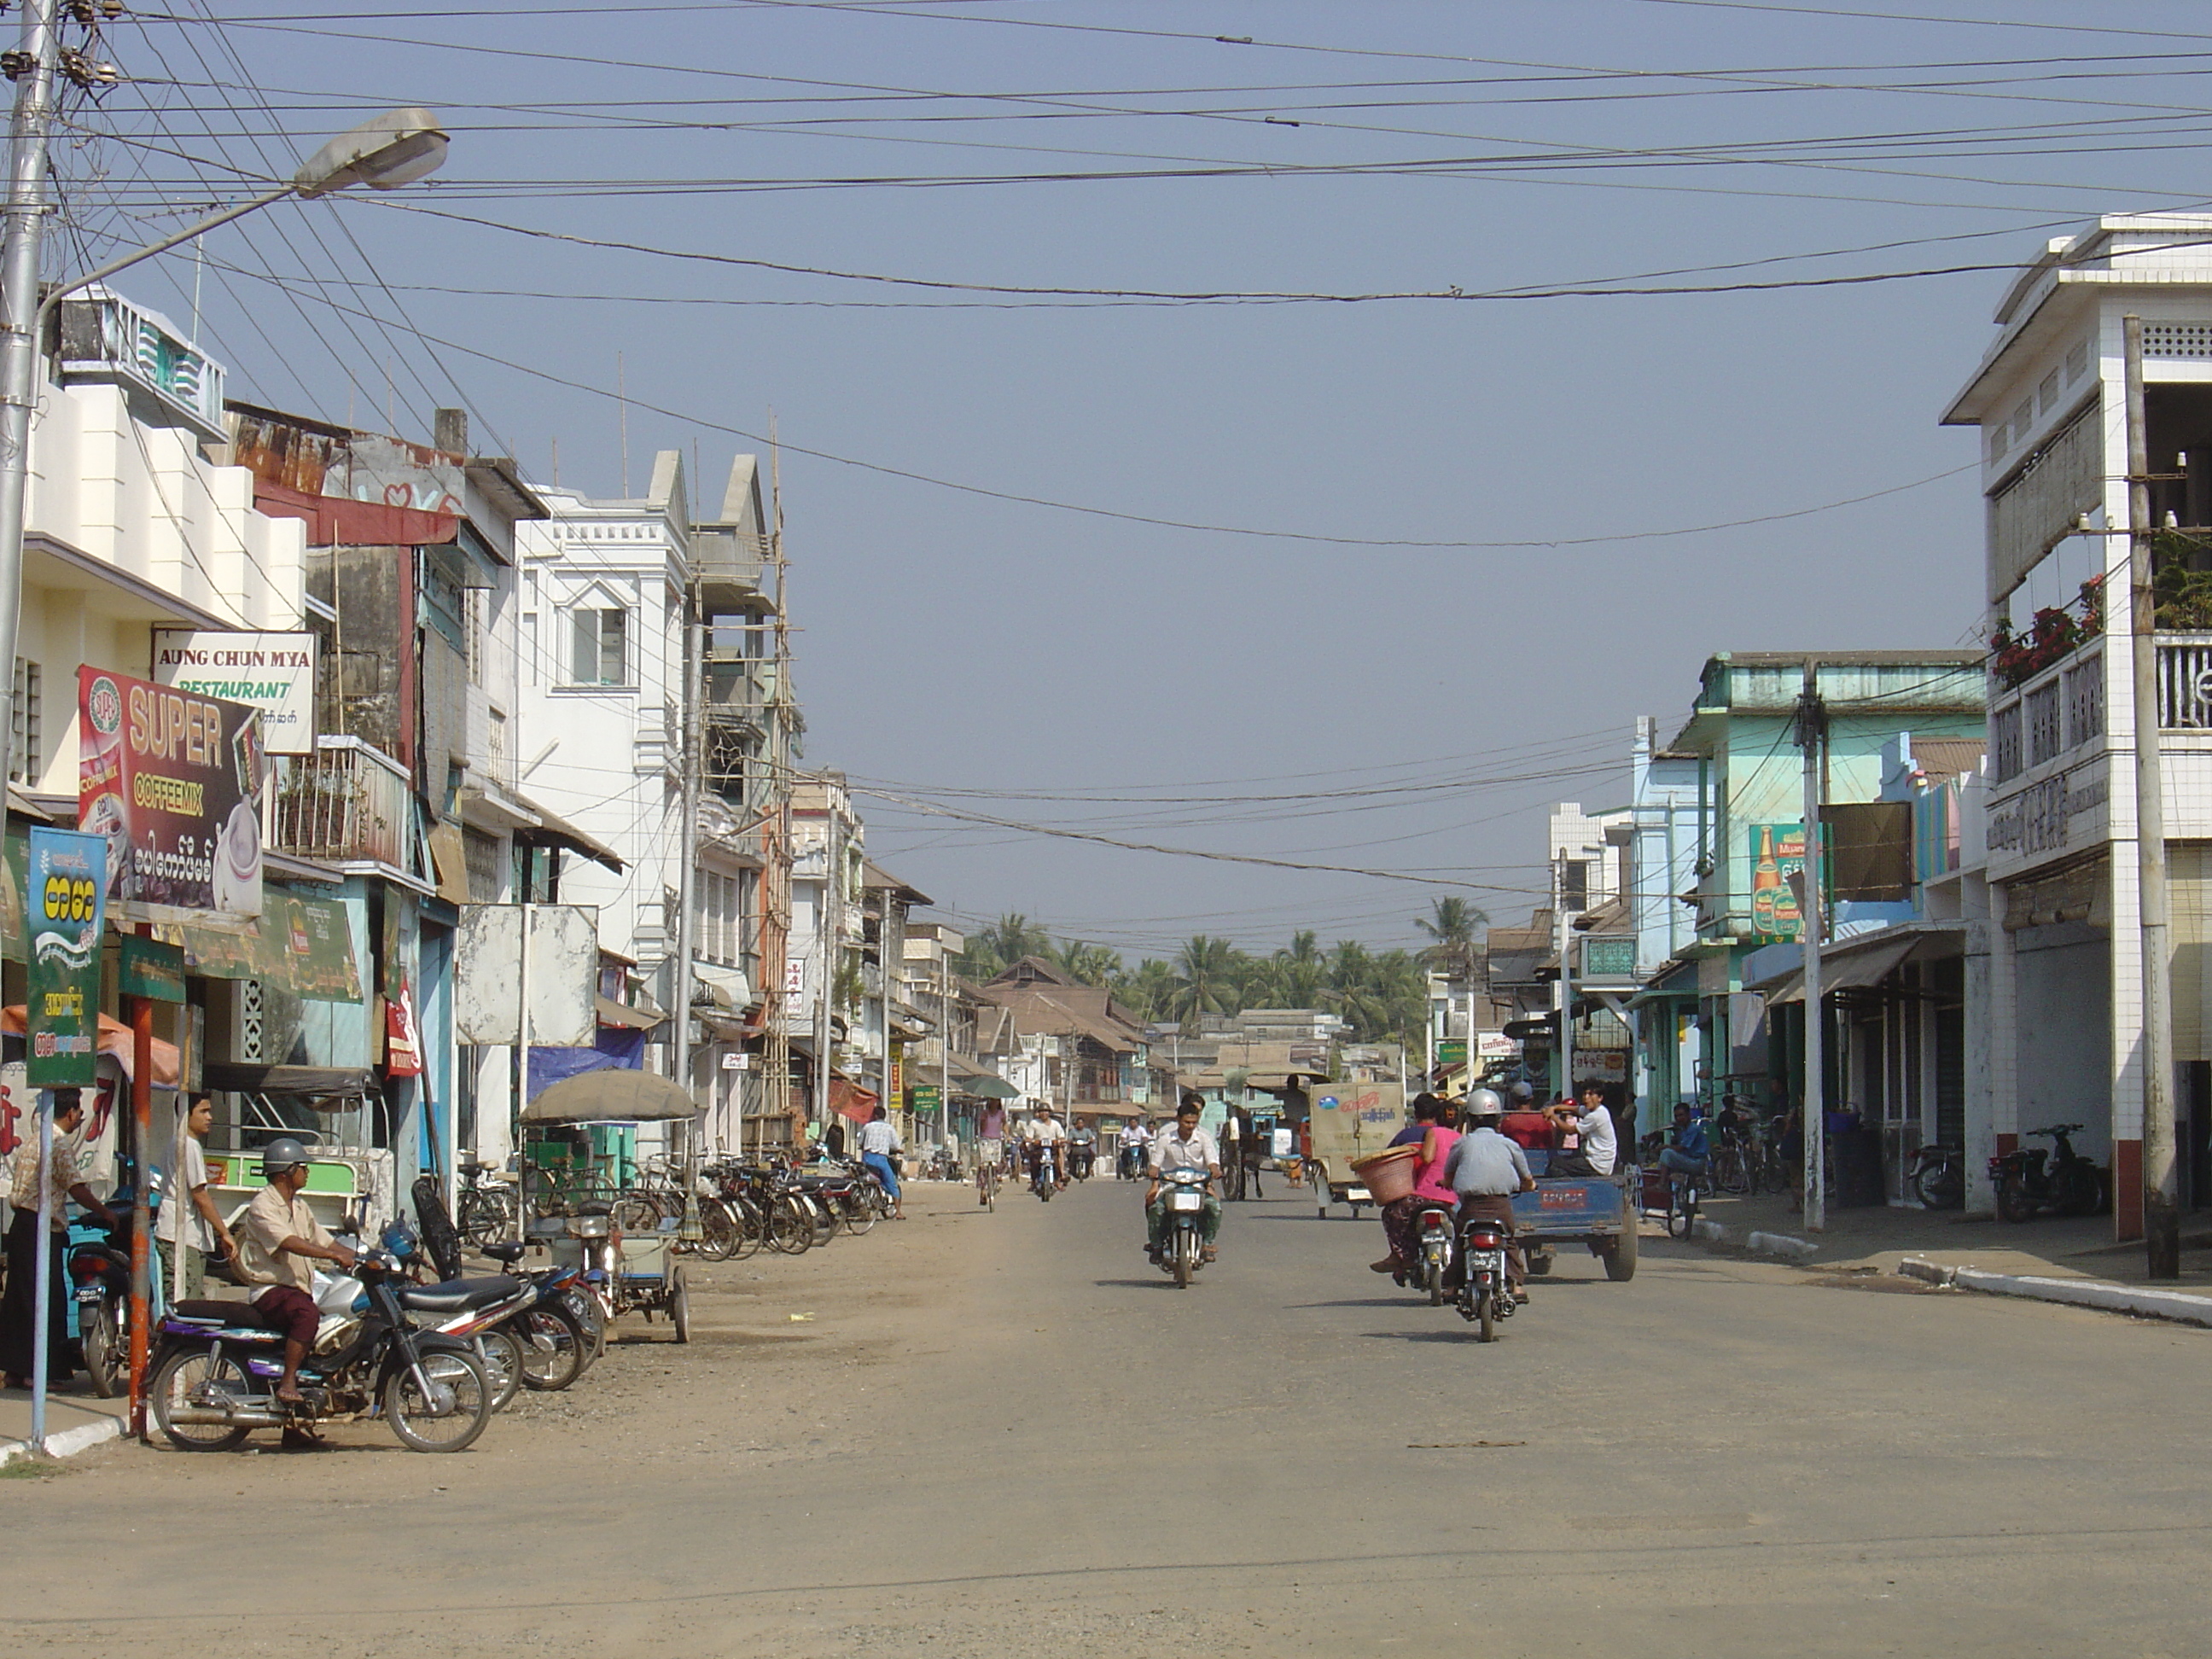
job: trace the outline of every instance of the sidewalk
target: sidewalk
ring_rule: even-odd
[[[2002,1274],[2140,1284],[2147,1280],[2142,1243],[2114,1243],[2111,1215],[2077,1218],[2045,1218],[2021,1224],[1998,1223],[1993,1218],[1904,1208],[1829,1209],[1825,1233],[1806,1231],[1796,1198],[1784,1194],[1753,1197],[1711,1196],[1701,1202],[1701,1214],[1728,1231],[1718,1249],[1743,1249],[1753,1231],[1797,1238],[1817,1247],[1801,1264],[1819,1268],[1873,1267],[1889,1273],[1907,1255],[1943,1267],[1972,1267]],[[2202,1218],[2185,1219],[2179,1288],[2212,1292],[2212,1237]]]
[[[48,1449],[54,1455],[70,1455],[123,1434],[128,1403],[125,1398],[100,1399],[74,1391],[49,1394],[46,1412]],[[0,1465],[27,1453],[31,1424],[31,1396],[27,1390],[0,1389]],[[81,1377],[72,1389],[82,1388]]]

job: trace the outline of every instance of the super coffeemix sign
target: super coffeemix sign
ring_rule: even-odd
[[[80,669],[80,829],[102,836],[106,850],[107,898],[141,905],[253,916],[263,909],[259,801],[267,768],[259,710],[88,666]]]

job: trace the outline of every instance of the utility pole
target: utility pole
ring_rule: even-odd
[[[1825,1231],[1825,1018],[1821,978],[1823,866],[1820,822],[1821,749],[1826,737],[1826,708],[1818,690],[1818,661],[1808,657],[1796,714],[1796,740],[1802,752],[1803,854],[1799,895],[1804,1000],[1804,1079],[1802,1093],[1803,1224],[1808,1231]]]
[[[1566,898],[1566,854],[1564,848],[1553,857],[1554,929],[1559,968],[1553,998],[1558,1032],[1554,1049],[1559,1058],[1559,1076],[1558,1091],[1561,1097],[1572,1099],[1575,1093],[1572,1077],[1573,1041],[1571,1028],[1573,1000],[1569,964],[1571,933]],[[1474,1039],[1470,1023],[1470,1047]],[[1473,1074],[1470,1052],[1470,1079]]]
[[[13,768],[14,673],[21,611],[22,544],[27,494],[27,454],[40,380],[40,342],[35,337],[40,307],[40,261],[46,198],[48,135],[54,110],[53,91],[59,42],[52,0],[24,0],[19,47],[31,65],[17,83],[12,114],[8,197],[0,218],[0,779]]]
[[[675,1082],[689,1095],[692,1094],[691,1007],[693,990],[694,921],[700,760],[699,743],[702,645],[702,630],[696,617],[700,591],[695,563],[687,568],[682,622],[682,707],[679,796],[681,817],[678,839],[678,912],[676,933],[671,1066]]]
[[[2172,1281],[2180,1275],[2167,871],[2164,830],[2153,552],[2141,319],[2124,317],[2125,422],[2128,452],[2130,617],[2130,636],[2133,687],[2142,1026],[2141,1046],[2143,1215],[2148,1278]]]

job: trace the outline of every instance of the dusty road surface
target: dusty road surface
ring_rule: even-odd
[[[1379,1233],[1286,1198],[1231,1206],[1220,1263],[1179,1293],[1139,1254],[1133,1188],[1104,1181],[1044,1206],[1017,1194],[985,1215],[952,1189],[921,1188],[915,1219],[810,1255],[707,1268],[694,1345],[625,1341],[570,1395],[526,1400],[464,1455],[407,1454],[378,1425],[342,1429],[322,1453],[200,1455],[112,1445],[45,1476],[0,1480],[0,1621],[9,1652],[1044,1656],[1459,1652],[1502,1656],[2176,1655],[2204,1653],[2212,1618],[2212,1427],[2206,1409],[2212,1333],[1711,1258],[1650,1242],[1632,1285],[1571,1258],[1493,1346],[1365,1271]]]

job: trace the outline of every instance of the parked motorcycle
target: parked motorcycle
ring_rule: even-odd
[[[534,1391],[561,1391],[574,1384],[598,1356],[599,1346],[593,1324],[582,1308],[596,1312],[580,1267],[559,1265],[533,1271],[522,1270],[518,1264],[526,1247],[519,1240],[489,1245],[483,1253],[501,1264],[503,1271],[531,1287],[532,1297],[501,1326],[520,1348],[520,1383]]]
[[[125,1188],[112,1195],[108,1206],[122,1218],[113,1229],[85,1219],[70,1223],[67,1237],[67,1274],[82,1360],[94,1396],[114,1397],[128,1386],[132,1194]],[[160,1258],[157,1253],[149,1257],[150,1315],[157,1322],[165,1307]],[[149,1200],[151,1218],[158,1218],[161,1195],[158,1172]]]
[[[1477,1216],[1468,1220],[1461,1231],[1460,1247],[1462,1268],[1457,1308],[1462,1318],[1477,1325],[1479,1341],[1494,1341],[1496,1322],[1510,1316],[1516,1305],[1506,1277],[1506,1231],[1498,1221]]]
[[[2045,1208],[2069,1217],[2097,1214],[2106,1205],[2106,1174],[2100,1167],[2075,1152],[2069,1137],[2085,1126],[2072,1122],[2024,1132],[2031,1137],[2047,1137],[2054,1142],[2053,1149],[2021,1148],[1990,1159],[1989,1169],[2000,1219],[2024,1223]]]
[[[1174,1277],[1178,1289],[1188,1287],[1191,1278],[1204,1266],[1203,1219],[1206,1206],[1206,1192],[1212,1178],[1200,1170],[1177,1169],[1163,1175],[1161,1200],[1165,1210],[1165,1222],[1158,1265]]]
[[[1915,1154],[1909,1172],[1910,1183],[1923,1206],[1934,1211],[1962,1208],[1965,1200],[1964,1162],[1958,1148],[1934,1143],[1922,1146]]]
[[[345,1315],[328,1316],[298,1375],[302,1402],[289,1406],[275,1396],[283,1373],[283,1334],[261,1325],[249,1304],[204,1301],[181,1303],[161,1322],[150,1390],[155,1423],[173,1445],[186,1452],[234,1449],[256,1429],[299,1427],[382,1417],[404,1447],[421,1452],[454,1452],[474,1443],[493,1416],[494,1384],[468,1340],[416,1328],[400,1301],[405,1285],[397,1257],[378,1249],[357,1255],[352,1275],[362,1289]]]

